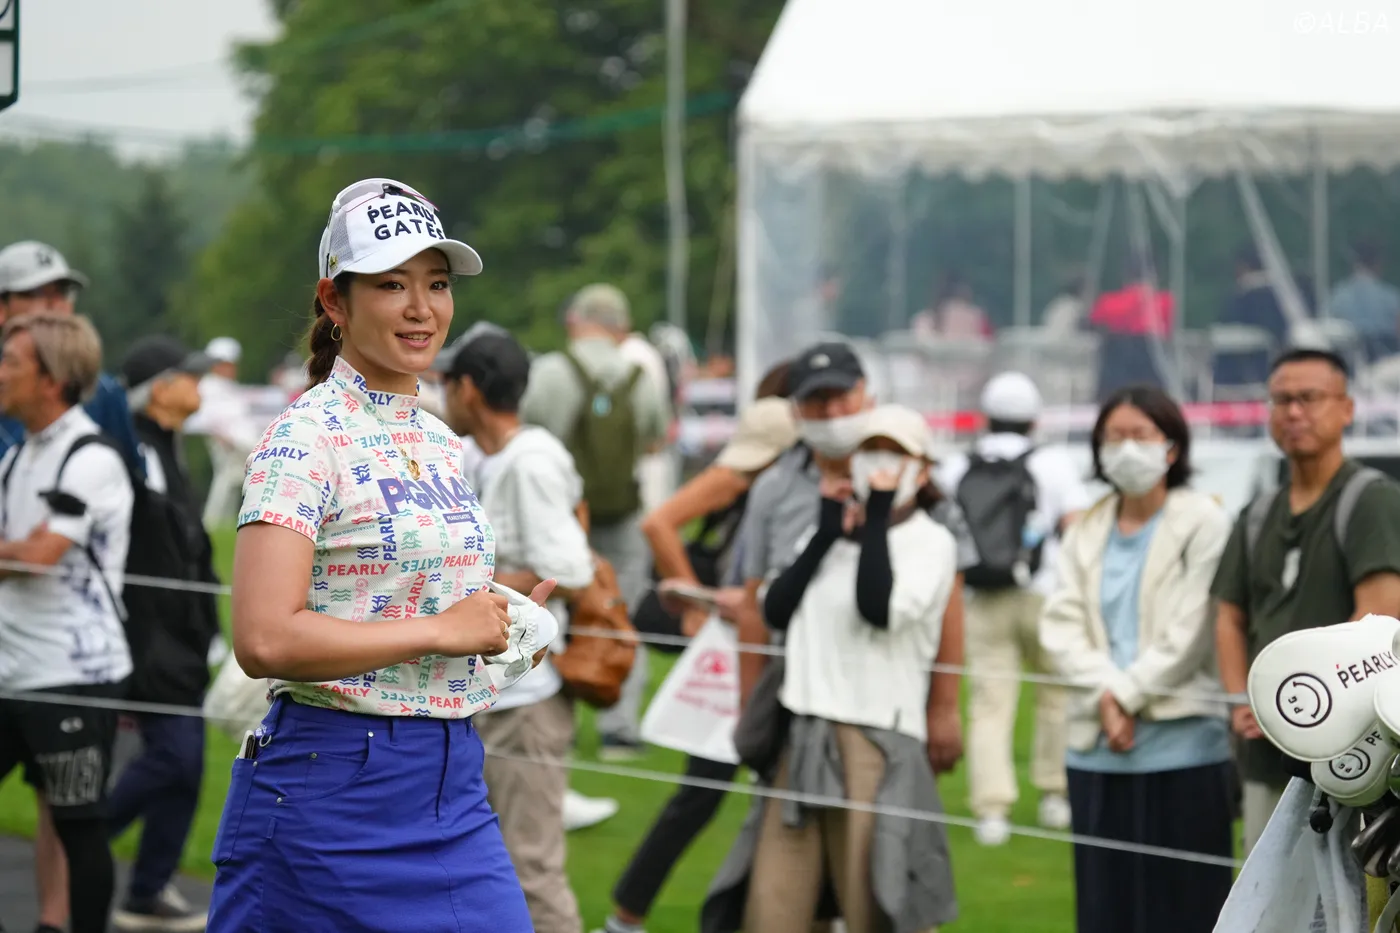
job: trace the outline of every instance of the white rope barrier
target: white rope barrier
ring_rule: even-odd
[[[674,773],[595,762],[570,757],[526,756],[501,752],[488,746],[485,753],[499,759],[646,781],[693,787],[794,802],[807,807],[825,809],[841,809],[966,828],[976,827],[977,819],[937,812],[851,801],[844,798],[806,794],[761,785],[709,779]],[[1013,824],[1009,828],[1012,834],[1049,841],[1094,847],[1223,867],[1237,868],[1244,864],[1238,860],[1194,852]],[[120,712],[193,717],[218,721],[199,707],[142,702],[39,691],[0,691],[0,700],[55,704]]]
[[[1009,679],[1035,684],[1081,690],[1099,690],[1099,683],[1082,681],[1056,675],[1001,668],[992,669],[934,663],[931,672],[967,676],[972,678]],[[109,578],[124,579],[124,585],[148,586],[179,591],[205,593],[220,596],[231,596],[231,587],[225,584],[212,584],[133,574],[109,574]],[[684,647],[691,641],[691,637],[621,631],[591,627],[570,627],[567,633],[575,635],[626,640],[657,646]],[[1207,691],[1144,687],[1143,692],[1148,696],[1177,698],[1206,702],[1234,704],[1248,703],[1247,695]],[[65,572],[62,568],[46,565],[0,560],[0,570],[41,575],[54,575]],[[782,646],[740,643],[736,649],[741,653],[781,656],[786,652]]]

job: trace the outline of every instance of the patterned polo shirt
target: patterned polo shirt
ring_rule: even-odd
[[[290,528],[316,542],[306,608],[350,621],[370,623],[437,614],[485,585],[494,573],[495,539],[490,524],[461,472],[461,440],[443,423],[419,407],[417,397],[370,390],[359,372],[339,359],[327,380],[303,393],[270,426],[248,461],[239,526],[260,521]],[[497,681],[503,670],[476,657],[456,658],[430,656],[329,683],[272,682],[272,691],[305,704],[375,715],[460,719],[491,707],[506,684]]]

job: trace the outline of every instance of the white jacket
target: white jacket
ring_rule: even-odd
[[[1040,622],[1040,639],[1052,671],[1093,688],[1070,688],[1068,743],[1075,750],[1092,749],[1102,728],[1097,705],[1104,690],[1111,692],[1128,713],[1146,720],[1166,720],[1197,716],[1227,716],[1225,703],[1200,697],[1161,696],[1158,690],[1181,691],[1199,695],[1222,693],[1215,657],[1213,602],[1208,592],[1230,531],[1230,521],[1221,506],[1210,496],[1184,488],[1169,492],[1147,554],[1140,585],[1138,658],[1126,669],[1120,669],[1112,662],[1100,600],[1104,552],[1117,517],[1120,498],[1116,493],[1101,500],[1070,526],[1060,553],[1059,586],[1044,607]]]

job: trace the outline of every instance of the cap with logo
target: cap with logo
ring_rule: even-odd
[[[981,397],[981,408],[984,415],[990,419],[1017,424],[1034,422],[1040,417],[1042,406],[1041,396],[1034,382],[1024,373],[1009,371],[994,376],[984,387]]]
[[[36,241],[23,241],[9,245],[0,251],[0,294],[31,291],[50,284],[64,282],[84,288],[88,285],[87,277],[71,268],[61,253],[52,247]]]
[[[329,279],[346,272],[374,274],[392,270],[425,250],[437,249],[446,256],[451,274],[476,275],[482,271],[482,262],[476,251],[467,244],[447,237],[446,228],[435,206],[414,189],[392,179],[374,178],[360,181],[345,188],[335,197],[321,242],[318,258],[319,275]]]
[[[122,381],[129,388],[135,388],[166,373],[182,373],[197,376],[201,376],[208,372],[214,362],[207,353],[190,349],[174,337],[163,335],[153,335],[141,339],[134,344],[123,359],[121,366]]]
[[[459,348],[443,374],[448,379],[469,377],[490,404],[503,400],[517,404],[528,384],[530,364],[529,354],[509,332],[482,331]]]
[[[241,344],[235,338],[224,336],[213,338],[207,345],[204,352],[213,362],[236,364],[241,360]]]
[[[791,404],[785,399],[765,398],[753,402],[739,415],[734,434],[714,460],[717,465],[745,473],[762,470],[798,441],[798,431]]]
[[[875,438],[885,438],[898,444],[911,456],[928,459],[932,441],[932,433],[925,418],[912,409],[899,405],[887,404],[878,406],[869,412],[862,421],[860,436],[862,443]]]
[[[848,344],[837,342],[828,342],[815,345],[802,352],[792,364],[789,375],[789,383],[792,388],[791,398],[800,401],[820,391],[849,391],[865,378],[863,366],[853,348]]]

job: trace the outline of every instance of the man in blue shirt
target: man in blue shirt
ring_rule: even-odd
[[[70,268],[62,254],[52,247],[36,241],[21,241],[0,250],[0,325],[12,317],[35,312],[74,314],[77,295],[89,283],[84,275]],[[105,372],[100,375],[94,395],[85,406],[87,412],[103,432],[114,440],[137,475],[144,476],[144,464],[140,456],[125,391],[111,375]],[[16,421],[0,416],[0,456],[24,438],[23,427]]]

